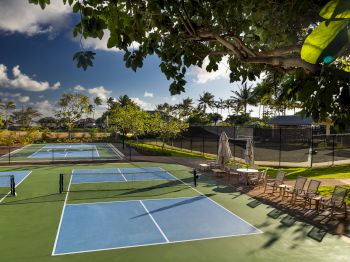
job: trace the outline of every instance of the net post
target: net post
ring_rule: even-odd
[[[193,177],[194,187],[197,187],[197,179],[200,177],[197,175],[197,171],[194,167],[193,172]]]
[[[60,173],[59,178],[59,193],[62,194],[63,192],[63,179],[64,181],[63,175],[64,174]]]
[[[16,194],[15,183],[14,175],[11,175],[10,180],[11,194],[13,196],[17,195]]]

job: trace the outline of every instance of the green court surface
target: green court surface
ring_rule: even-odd
[[[105,160],[118,160],[122,159],[122,155],[112,144],[106,143],[78,144],[70,143],[72,144],[66,143],[68,144],[30,144],[22,147],[15,150],[11,150],[10,156],[7,150],[2,150],[7,153],[0,155],[0,162],[31,162],[29,163],[38,162],[69,161],[80,160],[84,161]]]
[[[211,178],[206,176],[201,176],[196,189],[225,208],[262,231],[264,233],[194,241],[136,247],[86,253],[51,256],[65,201],[69,204],[151,199],[157,199],[198,196],[199,193],[180,181],[136,181],[121,183],[103,183],[93,188],[88,185],[72,185],[67,197],[68,181],[64,180],[64,193],[59,194],[59,174],[63,172],[68,179],[73,169],[152,167],[161,167],[185,183],[192,185],[192,171],[185,167],[173,164],[147,163],[131,164],[68,165],[5,167],[0,168],[0,172],[32,170],[32,172],[17,188],[17,196],[8,196],[0,205],[0,251],[1,261],[285,261],[347,261],[350,254],[349,248],[350,239],[342,237],[325,234],[312,226],[299,221],[270,207],[255,201],[248,196],[234,191],[230,187],[217,186]]]

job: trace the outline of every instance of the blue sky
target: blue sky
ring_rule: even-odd
[[[94,50],[97,54],[95,59],[94,66],[86,71],[77,68],[72,58],[74,53],[80,50],[79,41],[73,38],[71,33],[75,20],[70,8],[63,5],[61,0],[53,1],[51,5],[43,11],[37,6],[29,4],[27,0],[0,0],[0,99],[5,100],[14,100],[18,106],[33,106],[46,115],[53,114],[56,101],[64,92],[83,92],[92,98],[97,95],[104,99],[110,96],[116,97],[126,94],[147,110],[154,108],[156,104],[167,102],[173,104],[179,102],[186,97],[190,97],[196,101],[201,93],[208,91],[214,94],[218,98],[227,99],[231,94],[231,90],[238,88],[239,83],[229,84],[227,67],[223,61],[216,73],[208,73],[203,69],[194,67],[189,70],[186,78],[188,83],[184,94],[171,97],[168,88],[170,83],[161,72],[159,68],[159,59],[155,56],[150,56],[144,62],[144,66],[136,72],[124,67],[123,58],[123,53],[115,49],[111,50],[106,48],[107,35],[102,41],[97,39],[89,39],[84,42],[86,49]],[[105,110],[103,106],[98,109],[99,113]]]

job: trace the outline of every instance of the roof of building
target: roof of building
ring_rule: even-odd
[[[282,125],[286,126],[290,125],[291,126],[308,125],[312,125],[316,124],[312,118],[311,117],[307,117],[303,118],[301,116],[297,115],[290,115],[286,116],[277,116],[268,121],[269,124],[278,125]]]

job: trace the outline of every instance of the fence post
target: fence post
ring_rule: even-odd
[[[313,147],[313,135],[312,126],[310,130],[311,132],[311,142],[310,151],[311,149],[310,156],[310,166],[312,169],[313,165],[313,150],[314,152]]]
[[[281,167],[281,163],[282,149],[282,128],[280,128],[279,133],[280,138],[279,139],[279,168]]]
[[[332,148],[332,165],[334,165],[335,157],[335,135],[333,135]]]
[[[131,154],[132,156],[131,151],[131,144],[129,144],[129,161],[131,161]]]
[[[192,138],[190,138],[190,149],[192,153]]]
[[[204,134],[202,137],[202,153],[204,156]]]
[[[10,166],[11,162],[11,146],[8,146],[8,163]]]

